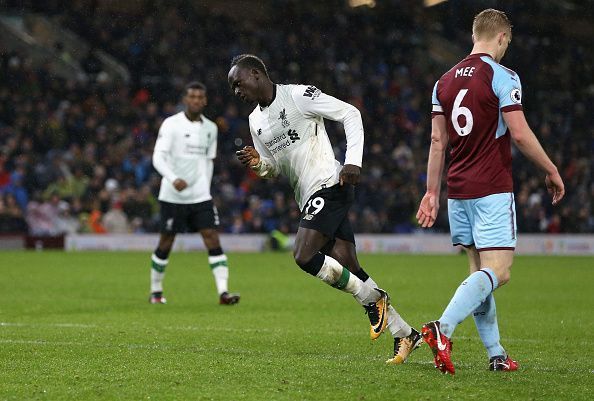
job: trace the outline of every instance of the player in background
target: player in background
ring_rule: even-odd
[[[503,12],[488,8],[475,16],[472,35],[474,45],[471,54],[442,76],[435,85],[432,98],[432,130],[428,164],[427,191],[421,201],[417,216],[419,224],[423,227],[430,227],[434,224],[439,207],[441,179],[444,167],[445,153],[449,144],[451,160],[447,175],[448,197],[448,212],[453,245],[463,245],[467,252],[471,273],[460,285],[440,318],[423,326],[422,335],[434,353],[435,366],[444,373],[454,374],[454,367],[451,361],[451,338],[456,326],[472,313],[477,329],[489,356],[489,370],[514,371],[518,366],[501,346],[493,292],[509,281],[516,240],[515,208],[511,167],[511,137],[520,151],[546,174],[545,182],[554,206],[564,197],[564,185],[556,167],[548,157],[526,121],[522,108],[522,88],[517,74],[499,64],[511,40],[511,24]]]
[[[202,83],[192,82],[185,86],[183,98],[185,110],[165,119],[160,127],[153,154],[153,166],[163,176],[158,197],[161,209],[160,224],[161,233],[159,243],[151,257],[151,289],[150,302],[154,304],[163,304],[167,302],[163,294],[163,281],[169,256],[176,234],[184,232],[200,232],[208,252],[208,262],[214,277],[220,304],[231,305],[239,302],[240,295],[228,292],[228,272],[227,257],[222,250],[217,229],[219,223],[218,212],[212,201],[210,189],[213,172],[213,160],[216,155],[218,130],[216,124],[204,116],[202,112],[207,103],[206,87]]]
[[[361,267],[357,258],[354,235],[347,215],[354,198],[354,185],[358,183],[362,161],[364,134],[360,112],[353,106],[326,94],[313,86],[274,84],[270,79],[264,62],[254,55],[244,54],[234,58],[227,79],[233,93],[243,101],[258,104],[249,117],[249,126],[255,148],[248,145],[236,153],[240,161],[251,168],[262,178],[271,178],[283,174],[288,177],[301,211],[301,219],[294,246],[294,260],[301,269],[338,289],[353,295],[357,302],[365,308],[371,324],[370,337],[376,340],[387,326],[394,337],[394,356],[386,363],[401,364],[422,341],[419,333],[403,320],[389,302],[389,297]],[[344,167],[337,161],[324,126],[324,118],[342,122],[348,140]]]

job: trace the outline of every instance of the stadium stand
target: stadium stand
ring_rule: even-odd
[[[66,1],[0,2],[0,30],[28,40],[18,41],[2,34],[0,64],[0,231],[46,235],[80,232],[155,232],[158,219],[157,191],[160,178],[151,165],[152,148],[161,120],[179,110],[179,96],[184,83],[198,78],[209,87],[209,104],[205,114],[219,124],[219,146],[212,191],[221,216],[222,231],[231,233],[283,231],[295,232],[299,214],[286,180],[260,181],[237,162],[234,151],[250,141],[246,117],[250,108],[233,99],[225,81],[231,57],[240,53],[253,52],[279,70],[271,71],[274,82],[308,83],[356,105],[362,111],[366,132],[363,178],[350,216],[356,232],[407,233],[416,229],[413,217],[424,189],[425,164],[429,140],[431,88],[449,63],[462,57],[470,47],[469,28],[473,15],[460,15],[450,3],[426,10],[416,1],[385,1],[372,8],[349,8],[346,1],[330,1],[313,8],[296,1],[262,1],[247,13],[233,13],[233,1],[226,11],[211,1],[195,7],[180,1]],[[559,208],[552,208],[543,185],[543,177],[516,152],[514,164],[519,230],[524,232],[573,233],[594,232],[593,183],[594,120],[587,107],[594,99],[592,48],[589,42],[593,28],[582,22],[579,2],[513,2],[505,7],[515,25],[513,46],[503,61],[523,78],[525,112],[539,139],[561,169],[568,195]],[[330,122],[328,129],[340,159],[346,146],[342,128]],[[548,6],[574,20],[575,24],[556,23]],[[435,230],[447,231],[447,214],[442,212]],[[478,1],[476,10],[494,2]]]

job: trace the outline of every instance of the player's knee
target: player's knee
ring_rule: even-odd
[[[306,253],[299,249],[294,249],[293,254],[294,259],[296,264],[303,269],[305,265],[309,262],[312,256]]]
[[[498,278],[499,286],[501,286],[505,284],[510,281],[511,276],[511,272],[509,268],[505,269],[501,269],[503,270],[497,274]]]
[[[220,247],[220,243],[218,235],[218,232],[215,230],[204,230],[202,233],[203,238],[206,245],[208,249],[214,248],[218,248]]]
[[[313,255],[309,255],[304,251],[306,250],[302,243],[298,241],[295,241],[293,248],[293,256],[295,261],[297,265],[301,266],[303,264],[308,262],[309,260]]]
[[[493,269],[496,275],[498,284],[498,287],[500,287],[508,282],[509,282],[511,276],[511,272],[510,268],[506,266],[503,266],[495,269]]]
[[[295,250],[294,253],[294,259],[296,263],[301,269],[310,274],[314,276],[317,275],[321,268],[324,261],[324,255],[318,253],[311,255],[303,251]]]

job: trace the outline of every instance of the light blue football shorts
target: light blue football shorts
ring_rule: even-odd
[[[515,205],[513,193],[498,193],[475,199],[448,199],[448,212],[451,236],[453,245],[474,246],[480,251],[491,250],[514,250],[516,245],[517,231]]]

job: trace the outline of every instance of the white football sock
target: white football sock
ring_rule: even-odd
[[[373,288],[380,288],[374,280],[370,277],[368,277],[368,278],[364,283],[368,285]]]
[[[389,305],[388,310],[388,319],[387,326],[389,330],[394,338],[398,337],[399,338],[405,337],[411,334],[412,330],[411,326],[405,321],[402,318],[392,305]]]
[[[322,267],[316,276],[328,284],[348,293],[352,294],[361,305],[366,305],[372,302],[376,302],[380,296],[379,292],[375,290],[363,282],[353,274],[352,274],[337,261],[331,257],[326,255]]]
[[[405,337],[411,334],[412,328],[407,322],[402,319],[402,318],[392,305],[388,305],[388,318],[387,327],[391,333],[393,337],[397,337],[400,338]],[[373,288],[379,288],[376,282],[370,277],[364,283],[368,285]]]
[[[215,281],[216,288],[219,295],[223,293],[228,291],[228,283],[229,271],[227,263],[227,258],[225,254],[220,254],[222,255],[210,256],[208,258],[209,264],[211,268]]]
[[[164,260],[159,258],[154,254],[151,257],[151,286],[151,293],[158,292],[163,292],[163,282],[165,273],[165,269],[168,263],[167,259]]]

